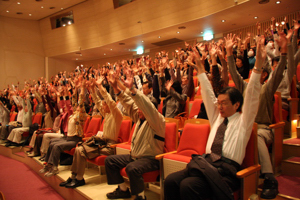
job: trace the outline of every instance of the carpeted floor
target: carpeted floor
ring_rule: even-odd
[[[279,193],[282,194],[290,196],[296,198],[300,198],[300,191],[299,193],[300,187],[300,177],[289,176],[285,175],[281,175],[275,178],[277,179],[279,186]]]
[[[0,155],[0,191],[2,191],[6,199],[7,200],[42,200],[40,199],[47,200],[63,200],[63,198],[52,188],[33,171],[28,167],[24,164],[20,162],[4,156]]]

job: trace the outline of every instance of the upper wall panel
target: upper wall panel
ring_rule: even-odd
[[[235,5],[233,0],[216,0],[212,1],[202,0],[165,0],[161,1],[157,0],[138,0],[121,7],[114,9],[113,0],[90,0],[72,8],[74,16],[74,24],[66,27],[59,28],[52,30],[51,27],[50,18],[46,18],[40,21],[40,25],[46,56],[54,56],[77,51],[81,49],[88,49],[102,46],[140,35],[159,30],[182,23],[201,18],[213,13],[219,12]],[[244,2],[240,0],[239,3]],[[143,23],[136,23],[139,21]]]

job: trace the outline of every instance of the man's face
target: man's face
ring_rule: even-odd
[[[240,104],[239,102],[238,102],[234,104],[233,105],[229,98],[228,94],[220,94],[218,97],[218,108],[220,113],[223,118],[233,116],[231,115],[235,114]]]
[[[186,85],[188,82],[187,76],[183,76],[181,80],[182,81],[182,85]]]
[[[145,117],[143,113],[139,108],[138,110],[138,114],[140,119],[143,120],[145,119]]]
[[[151,93],[151,90],[148,86],[148,82],[147,84],[143,84],[142,88],[143,90],[143,94],[147,95]]]

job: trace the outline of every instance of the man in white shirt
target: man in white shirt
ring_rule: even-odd
[[[263,44],[265,38],[262,38],[258,45],[257,58],[253,72],[248,85],[244,102],[244,107],[242,94],[236,88],[224,88],[219,94],[218,98],[216,98],[211,85],[205,73],[204,64],[206,53],[202,52],[202,59],[196,49],[194,48],[198,72],[198,76],[201,86],[201,92],[211,126],[211,131],[206,146],[206,151],[204,155],[194,156],[191,161],[184,170],[170,174],[165,181],[165,200],[171,200],[182,199],[186,200],[205,199],[213,197],[217,199],[233,199],[233,192],[239,188],[239,181],[236,176],[236,172],[239,170],[245,155],[246,147],[251,134],[253,124],[258,108],[259,94],[261,86],[260,81],[263,63],[266,56]],[[227,56],[231,55],[235,36],[229,35],[225,38],[226,44]],[[216,177],[218,181],[210,181],[207,177],[212,176]],[[217,52],[211,51],[212,57]],[[219,137],[221,133],[222,139],[220,143]],[[199,162],[204,165],[197,166]],[[244,111],[241,113],[242,105]],[[216,146],[219,147],[217,152]]]

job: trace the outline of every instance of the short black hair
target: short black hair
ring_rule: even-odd
[[[230,100],[232,104],[232,105],[238,102],[240,103],[239,108],[238,106],[237,112],[241,112],[241,110],[243,103],[243,97],[239,90],[233,87],[225,87],[227,88],[223,88],[219,93],[219,95],[222,94],[226,94],[228,95]]]
[[[144,81],[142,85],[147,84],[148,84],[148,88],[151,89],[152,87],[152,82],[145,81],[145,83]]]
[[[177,93],[182,94],[182,88],[180,82],[178,80],[174,81],[174,83],[172,85],[172,87]]]

